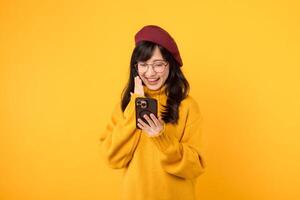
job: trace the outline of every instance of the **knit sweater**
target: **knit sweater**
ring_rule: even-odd
[[[108,166],[114,169],[123,169],[123,173],[121,196],[121,200],[195,200],[195,186],[197,177],[203,173],[206,165],[202,153],[202,142],[201,138],[202,132],[202,116],[197,102],[189,95],[182,101],[179,107],[179,119],[178,124],[165,123],[162,131],[155,136],[149,136],[142,130],[136,128],[135,113],[135,98],[144,96],[133,93],[125,110],[122,112],[120,102],[116,104],[109,122],[100,137],[100,146],[102,154]],[[163,109],[162,105],[166,105],[167,97],[165,93],[165,86],[158,90],[151,90],[144,86],[144,91],[146,95],[155,98],[158,102],[158,116]]]

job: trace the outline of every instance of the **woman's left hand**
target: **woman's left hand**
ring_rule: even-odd
[[[150,118],[146,113],[143,117],[145,118],[148,123],[148,124],[144,122],[144,121],[139,118],[138,119],[138,123],[137,125],[143,130],[151,137],[156,136],[159,132],[163,130],[164,124],[163,120],[161,118],[157,119],[155,115],[151,113],[150,116]]]

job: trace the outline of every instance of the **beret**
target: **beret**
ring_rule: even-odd
[[[135,35],[135,43],[136,47],[137,45],[140,41],[150,41],[160,45],[167,49],[173,56],[177,62],[178,62],[180,67],[183,65],[182,61],[176,42],[168,32],[162,28],[156,25],[146,25],[138,31]]]

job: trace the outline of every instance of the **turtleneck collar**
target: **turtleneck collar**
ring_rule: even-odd
[[[149,95],[149,96],[154,98],[157,97],[158,97],[165,94],[166,85],[164,84],[160,89],[156,90],[150,90],[147,86],[143,85],[144,91],[144,93]]]

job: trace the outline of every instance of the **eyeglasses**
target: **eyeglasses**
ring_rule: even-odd
[[[148,66],[151,65],[152,65],[154,71],[158,73],[159,73],[163,72],[168,64],[168,62],[166,61],[156,61],[151,64],[148,64],[144,62],[139,62],[135,64],[135,66],[140,73],[144,73],[148,70]]]

